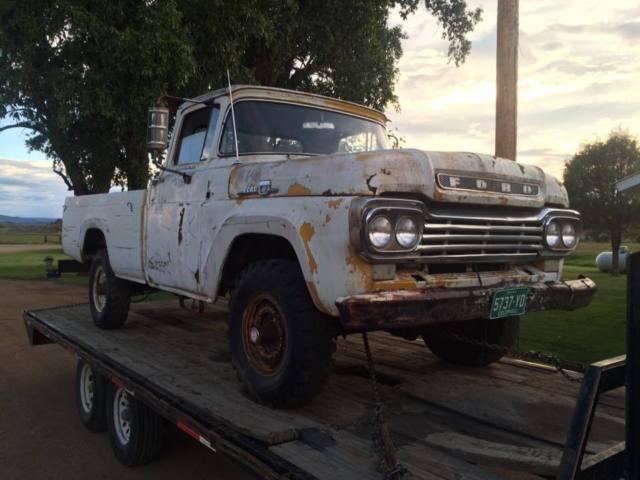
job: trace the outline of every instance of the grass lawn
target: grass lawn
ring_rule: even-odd
[[[581,274],[591,277],[598,285],[599,289],[592,303],[589,307],[571,312],[557,311],[530,314],[523,317],[518,347],[520,351],[534,350],[554,355],[563,360],[575,363],[586,364],[624,353],[626,294],[626,275],[614,276],[601,273],[594,267],[595,257],[599,252],[610,249],[607,244],[586,243],[581,245],[576,253],[566,261],[564,277],[571,280]],[[43,259],[49,255],[56,259],[67,258],[58,247],[46,251],[11,253],[0,253],[0,278],[31,280],[45,280],[45,275]],[[61,278],[48,281],[82,284],[86,284],[88,278],[72,274],[67,274]],[[640,244],[627,243],[632,251],[640,251]],[[166,298],[171,296],[164,293],[156,293],[150,298]]]
[[[576,253],[566,261],[564,279],[574,279],[580,274],[587,276],[594,280],[599,288],[591,305],[585,308],[570,312],[562,311],[542,312],[529,314],[522,318],[519,351],[533,350],[555,355],[563,360],[585,364],[625,353],[626,275],[613,276],[599,272],[595,266],[595,257],[600,251],[611,251],[610,245],[605,243],[585,243],[580,245]],[[640,251],[640,244],[622,242],[632,251]]]
[[[52,279],[47,279],[44,264],[44,258],[48,256],[53,257],[55,261],[70,258],[64,254],[60,248],[52,246],[51,250],[43,250],[28,252],[22,252],[0,253],[0,278],[23,280],[39,280],[60,281],[66,283],[87,284],[87,276],[78,276],[75,274],[67,274],[60,278]]]
[[[45,235],[47,238],[47,243],[60,244],[60,226],[55,224],[35,225],[26,225],[18,224],[0,223],[0,244],[40,244],[45,243]]]

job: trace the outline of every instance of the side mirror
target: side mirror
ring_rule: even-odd
[[[147,148],[150,150],[165,150],[168,145],[169,110],[167,107],[151,107],[148,111],[147,138]]]

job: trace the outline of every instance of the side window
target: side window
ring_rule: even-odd
[[[219,108],[215,107],[206,107],[193,112],[187,115],[184,120],[181,129],[177,155],[173,158],[176,165],[182,165],[196,163],[209,154],[211,150],[211,145],[214,141],[215,131],[216,130]]]

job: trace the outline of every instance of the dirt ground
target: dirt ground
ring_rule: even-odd
[[[56,345],[33,347],[28,345],[20,313],[25,309],[52,306],[85,301],[86,287],[57,284],[53,281],[18,281],[0,280],[0,476],[3,480],[16,479],[74,479],[78,478],[109,479],[137,479],[142,478],[165,479],[251,479],[255,478],[227,457],[214,454],[181,433],[177,433],[171,447],[160,460],[150,465],[131,469],[120,465],[113,455],[107,433],[91,433],[81,425],[77,414],[73,387],[76,361],[73,355]]]
[[[33,251],[46,250],[50,250],[62,247],[58,244],[0,244],[0,253],[11,253]]]

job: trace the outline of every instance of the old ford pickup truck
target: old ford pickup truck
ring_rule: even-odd
[[[63,242],[65,253],[90,266],[89,298],[93,319],[99,328],[116,328],[125,324],[132,292],[151,287],[209,303],[227,295],[230,300],[229,338],[233,363],[248,393],[256,400],[279,408],[299,405],[319,391],[328,374],[337,335],[381,329],[413,340],[419,337],[444,361],[483,366],[500,358],[512,346],[518,334],[519,316],[528,311],[577,308],[588,304],[597,287],[588,278],[562,282],[563,259],[577,247],[581,216],[569,208],[566,190],[558,181],[538,168],[495,157],[470,153],[449,153],[389,148],[384,114],[355,104],[306,93],[251,86],[235,86],[183,102],[176,111],[174,131],[168,144],[169,108],[153,108],[149,116],[149,147],[166,152],[163,165],[147,190],[72,197],[64,205]]]

